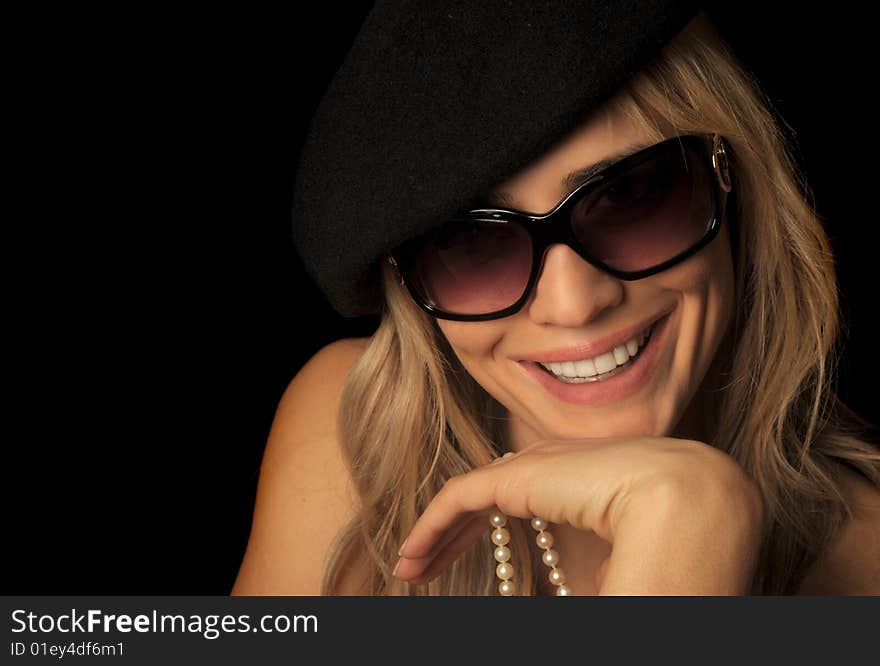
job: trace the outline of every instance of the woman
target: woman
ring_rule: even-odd
[[[395,244],[375,262],[383,296],[381,323],[372,337],[338,341],[322,350],[298,373],[282,398],[265,453],[250,542],[233,594],[505,595],[514,594],[879,594],[880,583],[880,451],[866,440],[869,427],[834,396],[831,386],[839,325],[837,290],[829,245],[769,104],[701,12],[659,54],[557,141],[464,206],[455,218]]]

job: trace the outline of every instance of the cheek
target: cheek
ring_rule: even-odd
[[[713,359],[732,319],[735,305],[734,280],[733,268],[728,241],[725,234],[721,234],[717,240],[695,256],[672,270],[665,278],[665,287],[679,293],[680,308],[676,346],[676,359],[680,377],[688,377],[686,382],[690,387],[700,382]]]
[[[727,228],[724,227],[718,237],[698,254],[671,270],[664,278],[665,287],[679,292],[684,300],[684,305],[689,305],[691,310],[702,311],[707,318],[706,325],[722,324],[728,318],[732,311],[734,300],[734,275]]]
[[[437,320],[437,324],[453,352],[467,373],[487,392],[503,403],[506,395],[506,381],[499,375],[500,367],[496,359],[496,348],[504,336],[507,326],[503,320],[483,322],[458,322],[446,320]]]
[[[718,329],[716,333],[718,338],[715,342],[719,342],[733,315],[735,304],[735,277],[727,225],[714,243],[710,244],[702,272],[702,277],[707,298],[707,314],[712,325]]]
[[[472,369],[473,364],[492,360],[496,346],[503,336],[503,325],[493,321],[485,322],[458,322],[446,320],[437,320],[437,324],[452,349],[461,362],[468,370]]]

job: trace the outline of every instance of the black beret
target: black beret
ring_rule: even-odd
[[[293,197],[293,241],[305,267],[337,312],[348,317],[378,313],[382,306],[378,262],[389,249],[444,222],[460,208],[534,159],[576,126],[655,56],[696,15],[700,2],[680,0],[570,0],[535,2],[519,0],[377,0],[318,106],[300,155]]]

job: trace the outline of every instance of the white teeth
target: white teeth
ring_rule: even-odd
[[[617,362],[612,351],[599,356],[594,359],[595,366],[598,373],[602,373],[607,372],[613,369],[617,366]]]
[[[593,360],[589,359],[575,362],[576,376],[587,377],[596,375],[597,371]]]
[[[617,346],[611,351],[593,358],[575,361],[555,362],[540,364],[560,378],[567,378],[571,379],[589,377],[608,372],[626,363],[637,354],[646,341],[651,328],[628,340],[622,345]]]

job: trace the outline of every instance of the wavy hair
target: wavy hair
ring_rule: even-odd
[[[638,73],[610,101],[660,141],[672,133],[720,133],[731,147],[734,187],[728,209],[738,309],[713,362],[711,444],[732,456],[760,486],[768,511],[752,594],[792,594],[809,568],[851,514],[836,465],[843,462],[880,487],[880,451],[867,440],[874,427],[851,410],[835,395],[832,384],[842,347],[842,322],[832,249],[778,112],[702,11],[647,67]],[[418,308],[386,262],[382,264],[384,303],[379,327],[349,375],[339,413],[340,443],[360,500],[360,510],[339,533],[324,569],[321,594],[333,594],[348,557],[368,558],[369,576],[362,593],[373,595],[496,595],[491,540],[480,539],[435,580],[416,586],[391,577],[399,543],[447,479],[486,464],[507,450],[503,437],[506,410],[469,375],[450,348],[434,319]],[[527,522],[513,519],[509,523],[521,594],[537,594],[536,566]]]

